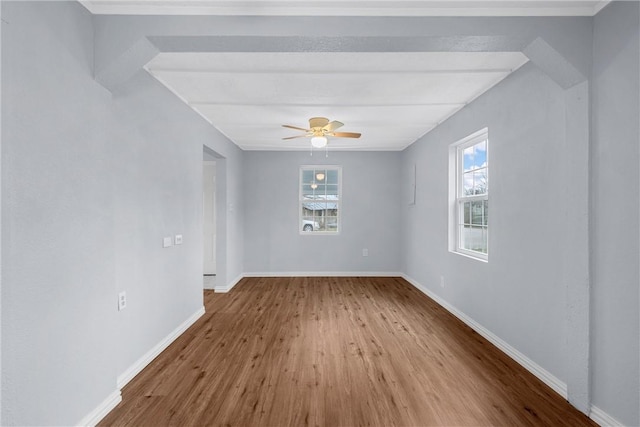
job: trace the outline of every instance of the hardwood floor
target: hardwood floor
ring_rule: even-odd
[[[123,389],[123,401],[101,422],[101,426],[207,426],[212,425],[265,426],[357,426],[361,425],[448,426],[565,426],[596,425],[539,380],[426,296],[400,278],[313,278],[245,278],[228,294],[205,293],[206,314]]]

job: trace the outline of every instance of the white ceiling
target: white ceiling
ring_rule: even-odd
[[[301,138],[284,142],[281,138],[301,133],[281,126],[287,124],[307,128],[309,117],[320,116],[346,123],[339,131],[363,133],[361,139],[330,139],[330,148],[335,149],[402,150],[526,62],[527,58],[522,53],[466,53],[431,52],[427,53],[161,53],[146,66],[147,70],[244,150],[309,149],[309,141]]]
[[[525,63],[528,59],[519,52],[467,53],[441,52],[417,53],[345,53],[341,52],[267,53],[228,53],[161,53],[145,66],[148,71],[240,147],[246,150],[305,150],[310,147],[307,138],[283,141],[283,137],[297,135],[296,131],[280,127],[285,124],[307,128],[309,117],[321,116],[346,123],[339,131],[363,133],[360,139],[330,139],[330,149],[402,150]],[[267,0],[79,0],[94,14],[187,15],[386,16],[591,16],[598,12],[609,1],[447,0],[318,0],[312,1],[290,0],[277,1]]]
[[[293,0],[254,0],[250,1],[228,0],[80,0],[93,14],[184,15],[199,15],[314,16],[592,16],[610,1],[556,0],[418,0],[315,0],[311,1]]]

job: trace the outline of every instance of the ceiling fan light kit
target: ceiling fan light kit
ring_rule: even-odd
[[[307,129],[290,125],[282,125],[283,127],[291,129],[304,131],[306,134],[282,138],[286,140],[303,137],[309,137],[312,148],[323,148],[328,146],[328,137],[349,138],[359,138],[362,134],[351,132],[335,132],[335,130],[345,125],[338,121],[329,121],[329,119],[324,117],[314,117],[309,120],[309,128]]]
[[[328,142],[327,138],[323,136],[315,136],[311,138],[311,145],[316,148],[322,148],[326,146]]]

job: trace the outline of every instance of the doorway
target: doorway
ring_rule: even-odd
[[[203,272],[204,288],[212,290],[215,286],[215,280],[217,271],[216,260],[216,160],[208,159],[205,152],[205,157],[203,161]]]

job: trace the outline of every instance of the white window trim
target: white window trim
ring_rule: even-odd
[[[487,254],[466,249],[461,247],[460,243],[459,222],[459,215],[463,214],[459,207],[461,203],[465,202],[483,200],[489,200],[490,179],[489,176],[490,172],[488,128],[484,128],[450,145],[449,152],[449,251],[453,253],[484,262],[488,262],[489,244],[489,227],[487,227]],[[458,197],[458,194],[462,193],[463,182],[460,178],[461,174],[459,172],[462,168],[460,152],[470,146],[474,145],[484,140],[487,140],[487,193],[482,195],[475,195]]]
[[[299,174],[298,187],[299,195],[297,207],[299,220],[298,229],[300,235],[309,236],[334,236],[340,234],[342,227],[342,200],[343,196],[342,185],[342,167],[337,165],[302,165],[299,169]],[[338,191],[337,212],[337,227],[335,231],[303,231],[303,226],[302,203],[304,202],[302,188],[303,171],[308,170],[316,170],[319,169],[333,169],[338,171]]]

